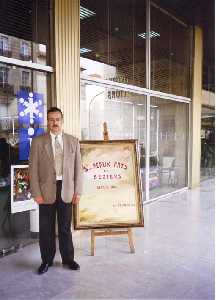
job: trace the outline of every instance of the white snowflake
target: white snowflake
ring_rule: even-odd
[[[29,94],[28,100],[26,100],[22,98],[19,99],[19,101],[22,105],[26,107],[27,108],[20,112],[20,116],[23,117],[29,114],[30,120],[30,124],[33,124],[35,116],[33,115],[39,116],[39,118],[42,118],[42,112],[41,114],[38,108],[41,104],[42,106],[42,101],[40,98],[39,100],[34,102],[33,98],[33,94],[31,91]]]

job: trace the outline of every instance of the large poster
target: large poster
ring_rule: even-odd
[[[30,210],[36,209],[37,208],[37,204],[36,203],[33,199],[30,192],[29,171],[28,165],[12,165],[11,168],[11,213],[15,213]]]
[[[83,188],[83,193],[79,203],[75,209],[75,229],[103,228],[110,227],[121,227],[144,226],[139,170],[137,155],[137,144],[135,140],[122,140],[120,141],[85,141],[81,142],[81,151],[84,177]]]
[[[44,125],[44,105],[43,94],[36,93],[34,92],[30,92],[26,90],[20,90],[17,94],[18,111],[19,131],[19,160],[29,160],[29,154],[31,142],[33,137],[40,135],[44,132],[43,123]]]

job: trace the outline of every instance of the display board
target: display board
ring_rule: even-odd
[[[74,213],[74,225],[75,229],[84,229],[120,227],[135,227],[144,226],[142,199],[140,181],[140,170],[137,155],[137,140],[116,140],[114,141],[83,141],[80,143],[83,168],[83,192],[79,204],[75,206]]]
[[[36,209],[37,208],[37,204],[33,199],[31,196],[30,190],[29,173],[29,169],[28,165],[12,165],[11,168],[11,213],[15,213],[30,210]]]

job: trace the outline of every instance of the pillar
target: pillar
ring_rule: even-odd
[[[55,24],[54,28],[55,60],[55,85],[56,89],[55,91],[56,97],[55,101],[57,106],[64,112],[64,131],[70,134],[80,137],[80,102],[79,98],[80,80],[80,56],[79,52],[80,46],[80,25],[79,12],[80,0],[55,0]]]
[[[192,93],[191,117],[191,174],[190,187],[196,187],[200,182],[200,171],[201,149],[201,115],[202,93],[202,70],[203,48],[203,43],[202,32],[201,28],[195,26],[194,31],[194,51],[193,70]]]

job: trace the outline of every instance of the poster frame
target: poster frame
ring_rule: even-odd
[[[90,145],[94,145],[99,147],[102,145],[112,144],[117,145],[115,144],[124,145],[132,145],[133,157],[134,157],[133,164],[133,174],[137,177],[134,179],[135,185],[134,183],[137,202],[137,222],[131,223],[130,221],[126,222],[115,222],[107,224],[106,222],[94,223],[95,224],[90,223],[85,225],[81,224],[80,219],[81,212],[80,211],[80,204],[75,205],[73,210],[74,220],[74,230],[93,229],[119,228],[140,227],[144,227],[144,215],[143,211],[142,192],[141,180],[139,160],[138,153],[138,141],[134,139],[129,140],[111,140],[107,141],[95,140],[90,140],[80,141],[80,145],[81,151],[86,146]],[[82,184],[85,185],[85,180]],[[80,200],[82,202],[82,195]],[[84,165],[83,168],[84,170]]]
[[[16,184],[15,181],[15,176],[16,172],[21,171],[26,168],[27,172],[29,167],[28,165],[11,165],[11,212],[12,214],[20,212],[28,211],[37,209],[37,204],[31,196],[29,200],[25,195],[24,195],[22,200],[17,200],[16,197],[17,197],[15,189]],[[29,176],[28,179],[27,183],[28,189],[28,193],[30,193],[30,187]]]

